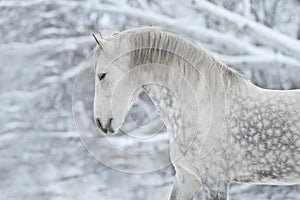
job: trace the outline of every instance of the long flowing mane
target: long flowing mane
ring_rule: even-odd
[[[184,73],[189,73],[193,66],[199,70],[202,66],[205,70],[211,77],[213,80],[213,77],[211,73],[212,69],[217,69],[222,78],[224,83],[226,87],[233,84],[237,84],[239,81],[244,79],[239,73],[224,64],[216,59],[212,56],[203,48],[199,47],[183,37],[178,34],[158,28],[141,28],[139,29],[131,30],[126,33],[129,35],[129,45],[131,45],[131,49],[135,49],[130,57],[130,65],[134,66],[151,63],[163,64],[164,65],[169,65],[172,63],[177,63],[183,67]]]

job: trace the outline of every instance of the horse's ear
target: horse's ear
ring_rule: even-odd
[[[99,48],[103,50],[102,44],[100,42],[97,38],[95,34],[92,34],[92,35],[94,38],[99,47]],[[100,34],[101,38],[102,38],[101,32]]]

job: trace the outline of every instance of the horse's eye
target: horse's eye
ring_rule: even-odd
[[[97,74],[99,81],[100,81],[105,78],[106,74],[107,73],[100,73],[98,74]]]

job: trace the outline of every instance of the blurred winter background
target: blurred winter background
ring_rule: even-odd
[[[90,130],[83,137],[88,142],[102,141],[103,137],[93,133],[92,114],[93,79],[87,59],[95,45],[91,33],[109,34],[138,26],[159,26],[169,28],[187,35],[192,38],[221,60],[242,73],[256,84],[264,88],[281,89],[293,89],[300,88],[300,0],[209,0],[205,1],[171,0],[45,0],[0,0],[0,114],[0,199],[9,200],[38,199],[73,200],[92,199],[98,200],[167,199],[172,185],[174,171],[170,166],[150,173],[136,174],[119,172],[97,161],[84,147],[77,133],[72,112],[72,97],[75,78],[81,66],[74,98],[74,114],[79,130]],[[300,186],[266,186],[232,185],[230,191],[230,199],[291,200],[300,199]],[[138,105],[131,110],[126,129],[136,133],[151,134],[163,125],[146,95],[141,96]],[[132,161],[114,154],[110,149],[104,146],[99,151],[103,152],[102,156],[116,167],[129,170],[137,166],[155,166],[169,160],[167,154]],[[124,149],[149,151],[167,143],[165,129],[161,129],[156,139],[149,142],[135,141],[121,136],[115,137],[112,141]]]

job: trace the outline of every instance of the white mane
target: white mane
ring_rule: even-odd
[[[158,28],[149,28],[145,29],[141,29],[132,31],[124,32],[129,35],[129,44],[134,51],[131,56],[130,66],[135,66],[143,64],[154,63],[166,65],[170,65],[172,63],[177,63],[183,68],[183,72],[188,74],[190,70],[194,67],[198,69],[202,68],[206,68],[206,77],[210,79],[209,81],[214,81],[212,72],[211,74],[212,69],[217,68],[220,74],[223,79],[225,86],[236,84],[244,79],[241,75],[234,70],[230,68],[213,57],[204,49],[197,46],[181,36]]]

